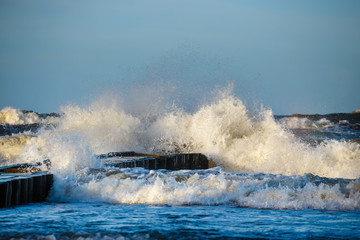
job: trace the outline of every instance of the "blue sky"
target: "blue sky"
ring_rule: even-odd
[[[157,84],[175,89],[174,96],[186,107],[194,104],[217,87],[225,86],[231,81],[234,85],[234,93],[249,105],[264,105],[272,108],[275,114],[348,112],[360,108],[360,0],[276,1],[195,0],[101,1],[34,1],[2,0],[0,4],[0,109],[7,106],[41,112],[58,112],[61,105],[72,104],[87,104],[101,92],[114,89],[121,95],[125,88]]]

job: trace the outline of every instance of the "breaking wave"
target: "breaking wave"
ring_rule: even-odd
[[[240,100],[232,95],[224,93],[210,103],[202,106],[193,113],[189,113],[175,107],[165,113],[152,113],[151,117],[147,114],[135,114],[126,111],[115,103],[111,104],[105,104],[101,101],[84,108],[76,106],[67,106],[62,108],[63,113],[56,128],[40,130],[36,138],[31,141],[18,156],[21,160],[32,161],[49,158],[56,165],[63,163],[77,162],[79,166],[89,167],[87,159],[92,155],[115,151],[133,151],[154,153],[195,152],[200,152],[211,158],[226,171],[236,172],[282,174],[287,175],[303,175],[309,173],[320,176],[336,178],[358,178],[360,174],[360,152],[359,143],[334,140],[326,140],[315,146],[310,145],[298,138],[281,124],[276,121],[271,110],[265,108],[255,112],[250,112]]]
[[[0,124],[7,124],[18,125],[27,124],[44,123],[48,123],[55,122],[57,119],[58,115],[56,114],[39,114],[32,111],[27,111],[16,109],[9,107],[7,107],[0,110]]]
[[[321,120],[315,121],[311,120],[305,117],[304,118],[292,117],[281,118],[280,122],[283,126],[289,129],[312,129],[327,128],[332,127],[335,125],[325,118],[319,119]]]
[[[126,109],[116,102],[97,101],[86,107],[72,106],[64,106],[54,125],[41,128],[36,132],[25,132],[1,138],[1,146],[0,156],[4,159],[3,164],[18,162],[36,162],[50,158],[55,181],[49,198],[54,201],[97,201],[113,203],[138,204],[168,204],[172,205],[201,204],[209,205],[230,204],[242,207],[269,208],[281,209],[286,208],[359,209],[360,148],[358,143],[344,140],[327,139],[315,145],[302,140],[288,128],[317,128],[332,124],[323,119],[312,121],[306,118],[299,119],[291,118],[276,120],[271,110],[264,108],[250,112],[239,98],[223,91],[211,102],[203,105],[193,112],[187,112],[175,106],[136,109],[127,106]],[[106,168],[96,155],[114,151],[132,151],[158,154],[192,152],[201,152],[216,163],[219,167],[207,170],[171,172],[163,170],[151,171],[143,169],[118,169]],[[8,125],[11,121],[17,124],[21,121],[25,122],[38,121],[25,117],[15,120],[6,120]],[[10,110],[18,113],[22,111]]]
[[[290,176],[263,174],[239,174],[224,172],[219,167],[208,170],[186,171],[169,171],[161,170],[155,171],[138,168],[132,169],[114,169],[103,172],[85,171],[76,178],[58,178],[55,182],[55,187],[51,196],[50,200],[59,201],[103,202],[119,204],[156,204],[179,205],[234,205],[240,207],[283,209],[305,209],[309,208],[324,209],[338,209],[347,210],[360,209],[360,182],[348,180],[323,178],[309,174],[302,176]]]

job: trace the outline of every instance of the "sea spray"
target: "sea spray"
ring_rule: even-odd
[[[125,113],[122,109],[115,105],[105,106],[99,106],[96,102],[87,108],[82,108],[75,106],[67,106],[62,108],[64,116],[57,130],[66,134],[67,133],[83,137],[94,152],[98,154],[114,151],[126,151],[134,149],[136,142],[135,135],[140,127],[140,120],[137,118]]]
[[[35,136],[28,134],[14,134],[16,135],[0,137],[0,163],[3,162],[10,162],[14,163],[14,159],[19,155],[26,145],[30,144],[32,138],[36,137]]]
[[[360,150],[358,144],[331,140],[314,147],[302,141],[280,124],[276,122],[271,110],[263,110],[255,115],[248,112],[240,100],[232,96],[227,96],[217,102],[203,106],[193,114],[181,112],[171,113],[157,120],[149,131],[157,139],[162,139],[157,143],[157,148],[165,149],[169,147],[172,151],[176,150],[180,151],[201,152],[209,156],[227,171],[256,173],[257,172],[281,174],[287,175],[312,173],[318,175],[332,177],[355,178],[359,177],[360,161]]]
[[[19,125],[24,124],[47,123],[56,122],[57,120],[58,115],[54,113],[50,114],[39,114],[32,111],[27,111],[16,109],[10,107],[6,107],[0,110],[0,124],[12,124]]]
[[[240,99],[229,93],[222,93],[210,102],[202,105],[196,111],[188,112],[173,105],[169,108],[160,101],[158,106],[152,106],[149,112],[138,106],[134,109],[124,107],[114,100],[109,102],[102,99],[84,107],[71,105],[62,107],[55,124],[41,128],[34,132],[25,132],[15,135],[2,137],[2,157],[7,159],[7,163],[24,162],[35,162],[51,159],[51,171],[54,175],[54,184],[49,196],[49,201],[90,202],[99,202],[129,204],[207,205],[233,205],[241,207],[284,209],[304,209],[309,208],[332,209],[360,209],[359,202],[360,152],[359,143],[333,139],[326,139],[313,146],[295,135],[290,126],[299,126],[303,128],[327,128],[327,120],[321,120],[312,125],[305,122],[295,120],[277,121],[270,109],[263,108],[256,111],[249,111]],[[187,171],[146,170],[141,168],[123,169],[104,167],[103,162],[95,155],[113,151],[129,151],[133,151],[159,154],[193,152],[201,152],[216,162],[219,167],[207,170]]]
[[[332,127],[335,125],[330,122],[330,121],[324,118],[321,119],[317,121],[313,121],[305,117],[304,118],[294,117],[285,117],[280,120],[280,123],[285,127],[289,129],[322,129]]]
[[[25,113],[22,111],[17,109],[9,108],[11,107],[6,107],[0,111],[0,123],[5,124],[3,123],[12,124],[26,124],[37,123],[41,121],[37,114],[33,112],[29,112]]]
[[[359,143],[334,140],[326,140],[315,146],[309,144],[296,137],[291,131],[275,120],[273,113],[270,109],[262,109],[256,112],[250,112],[245,106],[240,99],[230,94],[223,94],[210,103],[200,106],[198,110],[190,113],[178,108],[168,108],[165,112],[162,108],[161,114],[154,113],[150,119],[139,112],[126,112],[120,105],[103,101],[91,103],[88,107],[66,106],[62,108],[62,114],[56,127],[39,131],[35,140],[25,146],[18,159],[29,161],[37,161],[50,158],[54,166],[63,166],[60,156],[65,155],[78,165],[87,166],[88,162],[85,158],[78,159],[74,149],[85,149],[94,154],[99,154],[114,151],[133,151],[154,153],[193,152],[201,152],[212,159],[225,170],[233,172],[262,173],[293,175],[303,175],[309,173],[320,176],[336,178],[358,178],[360,170],[360,152]]]

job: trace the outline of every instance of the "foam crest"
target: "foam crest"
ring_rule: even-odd
[[[311,146],[303,142],[276,122],[271,111],[264,109],[257,113],[249,113],[240,100],[232,96],[228,96],[214,103],[204,106],[193,114],[180,112],[168,114],[154,123],[149,131],[157,139],[162,139],[156,144],[157,148],[187,152],[201,152],[209,156],[227,171],[240,172],[259,172],[292,175],[301,175],[311,173],[322,176],[346,178],[359,178],[360,162],[360,150],[358,144],[341,141],[324,141],[321,145]]]
[[[53,173],[62,175],[65,177],[68,175],[76,175],[76,172],[91,167],[99,167],[102,162],[97,161],[94,153],[87,143],[86,139],[82,136],[65,132],[44,130],[39,136],[31,138],[31,143],[26,144],[20,154],[16,156],[15,161],[33,163],[49,159],[51,160],[51,170]]]
[[[311,129],[328,128],[333,126],[333,124],[328,120],[324,118],[321,119],[317,121],[313,121],[307,118],[303,117],[302,118],[296,117],[285,117],[280,120],[280,122],[285,128],[292,129]]]
[[[0,123],[5,124],[27,124],[36,123],[40,121],[40,120],[37,115],[33,112],[31,112],[25,113],[20,110],[11,108],[10,107],[6,107],[0,111]]]
[[[18,156],[19,161],[39,161],[50,158],[55,169],[74,169],[73,163],[79,168],[91,167],[91,154],[99,154],[114,151],[134,151],[154,153],[201,152],[209,157],[225,170],[233,172],[262,173],[293,175],[303,175],[309,173],[325,177],[340,178],[358,178],[360,174],[360,148],[358,143],[333,140],[327,140],[315,146],[311,146],[298,138],[280,123],[276,122],[271,109],[261,109],[256,112],[250,112],[245,106],[241,100],[228,93],[221,93],[213,102],[201,106],[192,114],[178,108],[152,107],[153,113],[149,114],[143,111],[126,112],[118,103],[100,100],[84,108],[77,106],[66,106],[62,108],[62,114],[57,125],[49,129],[44,129],[38,132],[36,138],[32,138],[30,144],[26,143],[24,148]]]
[[[40,117],[37,113],[30,111],[23,111],[18,109],[10,108],[12,107],[7,107],[0,110],[0,124],[7,124],[20,125],[25,124],[44,123],[48,123],[55,122],[57,118],[57,117],[51,115],[46,117]]]
[[[126,113],[116,105],[103,106],[96,102],[85,109],[77,106],[67,106],[62,108],[63,112],[56,125],[40,129],[37,133],[33,133],[30,141],[24,141],[29,138],[24,134],[14,137],[4,137],[2,146],[10,146],[2,149],[2,154],[5,160],[12,163],[17,162],[37,162],[47,159],[51,159],[54,170],[61,169],[65,171],[74,169],[73,164],[84,167],[90,167],[88,159],[93,159],[95,154],[113,151],[127,151],[136,147],[135,133],[139,127],[139,120]]]
[[[125,113],[124,111],[115,104],[108,106],[99,105],[97,102],[86,108],[82,109],[76,106],[69,106],[62,108],[64,116],[57,130],[58,132],[76,134],[85,138],[87,143],[94,152],[98,154],[113,151],[127,151],[134,148],[134,143],[137,141],[134,138],[134,134],[140,127],[140,122],[137,118]]]
[[[344,209],[353,210],[360,209],[359,199],[360,192],[349,187],[352,183],[338,181],[334,183],[326,179],[317,184],[307,177],[295,176],[287,177],[279,175],[258,175],[229,173],[215,170],[205,171],[182,171],[176,172],[150,171],[138,169],[132,170],[122,170],[110,173],[100,179],[98,173],[90,177],[88,173],[84,173],[83,182],[78,182],[74,185],[61,185],[53,195],[54,199],[69,201],[102,202],[126,204],[158,204],[181,205],[235,205],[241,207],[284,209],[304,209],[308,208],[329,209]]]
[[[51,199],[63,201],[101,201],[113,203],[138,204],[169,204],[173,205],[194,204],[233,204],[243,207],[270,208],[295,208],[359,209],[359,187],[357,181],[332,184],[325,182],[318,183],[309,174],[330,178],[356,179],[360,177],[360,148],[358,143],[334,140],[326,140],[314,146],[307,144],[290,132],[283,124],[276,121],[270,109],[261,109],[255,112],[250,112],[241,100],[230,94],[221,94],[211,102],[201,106],[193,114],[176,107],[170,108],[163,106],[152,107],[150,113],[141,108],[131,111],[129,105],[127,111],[116,102],[100,100],[86,107],[72,106],[64,106],[58,124],[40,130],[30,136],[22,135],[3,138],[8,148],[2,148],[2,155],[16,162],[37,162],[50,158],[55,179]],[[182,171],[172,172],[138,169],[106,170],[93,174],[90,169],[103,167],[101,162],[94,155],[114,151],[131,151],[155,153],[201,152],[216,162],[221,168],[205,171]]]
[[[31,141],[34,136],[33,135],[23,134],[15,134],[17,135],[0,137],[0,165],[5,165],[8,163],[14,163],[14,159],[21,153],[25,146],[31,144],[32,141]]]
[[[189,114],[182,111],[172,112],[160,118],[153,124],[149,130],[150,135],[162,140],[162,147],[170,152],[178,150],[183,151],[198,151],[203,150],[210,154],[229,148],[233,139],[245,137],[252,132],[254,127],[252,122],[247,114],[247,110],[240,100],[231,97],[228,99],[222,99],[218,102],[201,108],[200,110],[193,114]],[[170,147],[170,149],[165,148]]]

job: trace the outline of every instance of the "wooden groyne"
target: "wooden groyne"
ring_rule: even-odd
[[[43,162],[34,164],[20,164],[2,167],[0,167],[0,208],[5,208],[29,203],[45,201],[49,191],[53,183],[53,176],[50,172],[40,170],[40,166],[46,165],[49,170],[51,167],[50,159]],[[112,153],[102,154],[97,156],[99,160],[105,161],[105,166],[109,167],[124,168],[129,168],[140,167],[153,170],[161,169],[172,170],[185,170],[206,169],[216,166],[213,162],[207,159],[205,155],[198,153],[162,155],[146,154],[131,152],[110,152]]]
[[[109,166],[121,168],[126,168],[141,167],[147,169],[158,170],[156,169],[177,170],[187,170],[206,169],[216,166],[212,161],[208,160],[206,156],[200,153],[173,154],[169,155],[162,155],[144,154],[132,152],[111,152],[111,153],[99,155],[99,158],[107,160],[106,166]]]
[[[21,205],[30,203],[35,202],[40,202],[45,201],[49,191],[53,183],[53,175],[47,172],[33,171],[28,170],[29,165],[25,164],[19,164],[10,166],[0,167],[0,207],[3,208]]]

